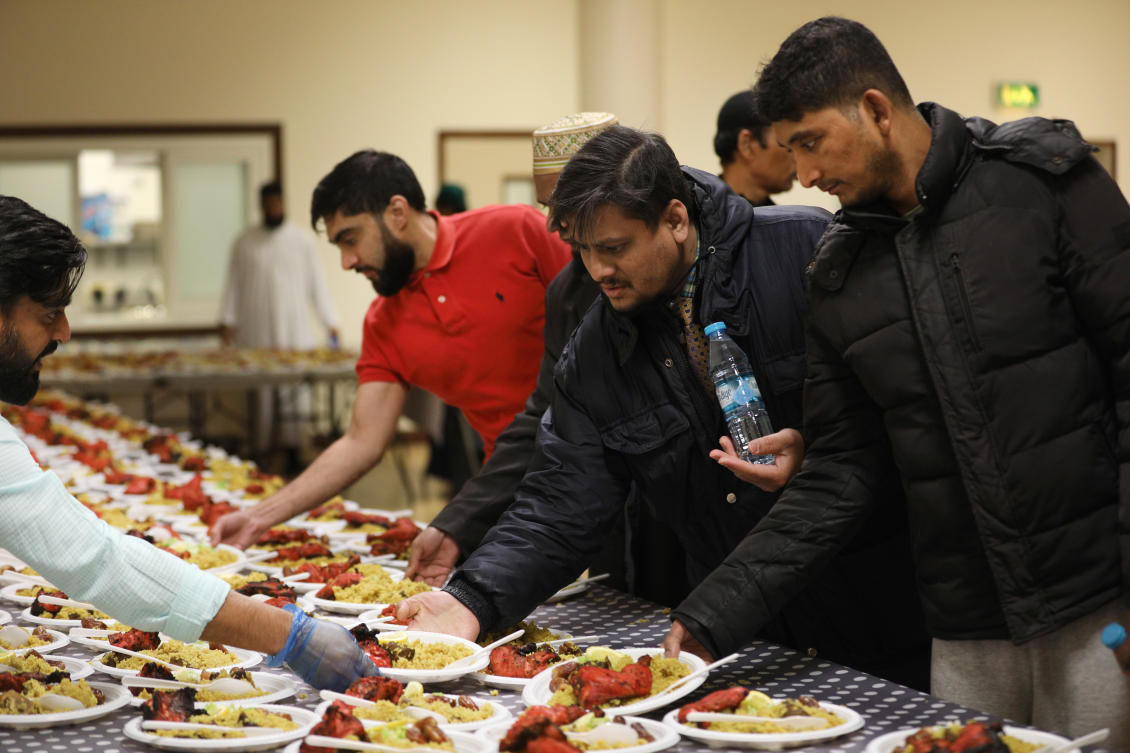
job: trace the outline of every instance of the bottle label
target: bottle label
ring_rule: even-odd
[[[721,407],[725,412],[744,405],[762,402],[762,397],[755,380],[750,375],[740,375],[716,384],[716,393]]]

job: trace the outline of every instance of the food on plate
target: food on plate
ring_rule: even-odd
[[[360,556],[352,555],[338,562],[321,565],[310,562],[306,562],[295,567],[287,566],[283,568],[284,577],[304,572],[310,574],[305,582],[310,584],[325,583],[360,563]]]
[[[252,572],[246,575],[229,573],[220,575],[236,592],[250,596],[259,594],[270,597],[268,603],[279,605],[296,602],[296,591],[294,587],[274,577],[268,577],[265,573],[257,572]]]
[[[277,550],[276,556],[266,561],[268,565],[284,568],[284,574],[289,569],[296,571],[304,564],[324,565],[349,561],[358,556],[352,552],[344,552],[336,553],[323,543],[315,541],[309,541],[302,544],[282,548]]]
[[[823,719],[827,729],[844,724],[846,720],[821,707],[815,699],[809,696],[802,696],[775,701],[763,693],[738,686],[731,687],[714,692],[697,701],[682,706],[678,713],[678,722],[699,728],[723,732],[769,734],[795,732],[794,728],[783,726],[772,721],[756,722],[687,722],[687,714],[694,712],[730,713],[738,715],[760,717],[769,719],[789,717],[805,716]]]
[[[354,715],[357,709],[338,699],[326,709],[321,721],[311,731],[311,735],[317,735],[364,741],[400,748],[423,748],[454,751],[454,745],[439,727],[435,719],[427,718],[411,722],[404,721],[366,728]],[[333,753],[338,749],[312,746],[303,742],[298,753]]]
[[[892,749],[889,753],[960,753],[964,751],[970,753],[1030,753],[1040,746],[1005,734],[1000,721],[984,722],[975,721],[963,725],[957,722],[946,725],[922,728],[907,737],[904,743]]]
[[[38,672],[0,673],[0,714],[30,715],[62,712],[94,707],[104,702],[104,697],[100,691],[89,686],[85,680],[72,681],[65,671],[57,669],[48,674]]]
[[[598,706],[618,706],[658,693],[689,673],[690,669],[678,659],[667,659],[658,654],[633,660],[631,656],[603,647],[590,647],[582,656],[553,668],[550,688],[553,693],[548,703],[587,708]]]
[[[395,519],[386,531],[366,534],[366,543],[370,545],[370,554],[375,555],[389,554],[402,555],[406,553],[409,547],[421,530],[414,521],[407,517]]]
[[[340,520],[345,512],[345,506],[344,499],[339,496],[336,496],[326,503],[309,511],[306,516],[306,519],[313,522],[326,522]]]
[[[195,704],[198,692],[192,688],[183,688],[174,692],[154,691],[151,698],[140,707],[145,720],[195,723],[215,726],[215,730],[150,730],[150,734],[166,737],[214,739],[212,738],[241,738],[247,736],[240,729],[247,727],[270,727],[285,730],[297,729],[299,725],[292,721],[289,715],[269,712],[263,709],[252,707],[224,707],[206,706],[203,713],[196,713]]]
[[[424,641],[402,635],[394,639],[379,639],[378,634],[362,624],[352,628],[351,632],[362,649],[378,667],[391,667],[401,669],[440,669],[457,660],[470,655],[472,651],[464,645]]]
[[[239,554],[225,549],[218,549],[204,543],[197,543],[171,538],[156,543],[160,548],[165,549],[204,570],[231,564],[239,560]]]
[[[529,621],[522,621],[508,628],[489,632],[478,641],[479,645],[484,646],[520,629],[524,630],[522,634],[507,644],[518,646],[530,643],[541,643],[566,637],[556,633],[550,629]]]
[[[568,642],[555,646],[532,643],[521,645],[507,644],[493,649],[490,655],[490,662],[484,672],[488,674],[517,678],[531,678],[547,667],[572,657],[580,656],[582,652],[576,645]]]
[[[328,538],[324,536],[318,536],[303,528],[287,526],[278,526],[270,529],[260,537],[258,541],[249,548],[254,549],[276,549],[290,545],[303,543],[313,540],[324,544],[328,543]]]
[[[430,586],[424,583],[408,580],[394,580],[380,565],[371,565],[378,571],[368,575],[355,570],[346,572],[337,576],[315,593],[316,597],[324,600],[370,604],[393,604],[413,595],[433,590]]]
[[[187,644],[175,639],[161,640],[157,633],[146,633],[136,630],[132,630],[127,633],[109,637],[109,641],[112,645],[142,653],[175,665],[196,669],[207,669],[228,666],[238,663],[238,657],[224,646]],[[111,651],[102,656],[101,661],[104,665],[124,670],[141,670],[146,663],[144,658],[115,653]]]
[[[174,673],[169,668],[154,662],[149,662],[144,665],[139,673],[138,677],[170,680],[198,684],[206,684],[222,678],[229,678],[247,683],[250,687],[239,692],[229,692],[224,690],[222,684],[219,690],[211,688],[196,689],[195,700],[201,703],[207,703],[250,698],[266,695],[266,691],[262,690],[256,685],[251,672],[242,668],[235,668],[218,671],[181,670]],[[144,699],[150,699],[154,690],[134,687],[129,690],[134,695]]]
[[[354,709],[354,715],[359,718],[384,722],[411,721],[416,718],[405,713],[404,708],[415,707],[426,709],[442,716],[446,723],[463,723],[490,719],[495,713],[494,707],[489,703],[480,704],[466,695],[450,698],[440,693],[425,693],[421,684],[414,681],[404,685],[393,678],[381,677],[366,677],[358,680],[346,690],[346,694],[356,696],[374,702],[375,707],[359,706]]]
[[[108,615],[98,610],[89,610],[84,608],[44,603],[40,602],[40,595],[56,596],[58,598],[69,598],[64,594],[56,590],[46,590],[41,594],[36,594],[28,612],[33,616],[45,619],[68,620],[82,620],[86,619],[103,620],[111,619]]]
[[[49,675],[57,670],[66,673],[64,662],[43,655],[32,649],[23,654],[9,653],[0,654],[0,671],[11,671],[17,673],[35,672]]]
[[[20,626],[12,625],[6,625],[0,629],[0,648],[12,650],[41,647],[52,643],[56,640],[43,626],[39,626],[30,631]]]
[[[355,510],[353,511],[345,511],[340,514],[340,518],[345,521],[345,525],[340,532],[357,533],[382,533],[392,527],[393,520],[383,515]]]
[[[622,717],[612,717],[599,709],[589,712],[575,706],[532,706],[519,717],[505,734],[499,743],[499,750],[533,753],[572,753],[588,750],[619,749],[654,742],[654,737],[637,722],[630,723]],[[635,742],[616,742],[570,739],[570,733],[586,733],[609,724],[618,724],[635,734]]]

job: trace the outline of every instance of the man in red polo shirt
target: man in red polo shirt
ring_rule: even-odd
[[[324,221],[327,237],[340,249],[343,268],[367,276],[378,294],[365,317],[361,358],[357,364],[358,384],[349,429],[290,484],[252,508],[227,515],[216,522],[210,531],[213,542],[245,547],[255,542],[265,530],[336,495],[380,461],[393,435],[409,385],[418,385],[462,410],[471,426],[481,435],[488,458],[497,436],[521,409],[535,382],[542,353],[546,286],[570,259],[570,248],[546,230],[544,216],[529,206],[492,206],[448,217],[425,211],[425,196],[411,168],[395,155],[370,150],[358,152],[337,165],[315,188],[311,207],[312,225]]]

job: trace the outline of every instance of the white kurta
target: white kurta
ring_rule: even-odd
[[[339,328],[337,313],[332,304],[322,269],[317,259],[312,234],[288,222],[276,228],[254,227],[243,232],[233,245],[226,284],[221,302],[220,323],[236,329],[234,343],[241,347],[311,349],[324,340],[315,336],[309,310],[312,305],[325,330]],[[273,396],[270,389],[262,389],[259,396],[258,451],[267,449],[273,440],[284,447],[301,446],[301,422],[285,418],[309,414],[310,397],[308,388],[279,388],[279,401],[284,416],[276,424],[273,414]]]
[[[246,347],[268,347],[311,349],[318,344],[311,326],[309,307],[313,306],[325,329],[338,328],[338,318],[331,301],[322,269],[317,259],[312,235],[288,221],[276,228],[252,227],[241,234],[233,246],[226,283],[221,303],[220,323],[236,329],[235,345]]]

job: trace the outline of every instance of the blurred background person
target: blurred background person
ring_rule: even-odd
[[[465,191],[459,184],[451,183],[444,183],[438,193],[435,202],[435,209],[440,215],[447,216],[467,211],[467,205]]]
[[[774,205],[771,195],[791,190],[796,177],[795,163],[792,154],[778,143],[771,126],[758,112],[754,92],[747,89],[730,96],[718,113],[714,149],[722,164],[721,177],[732,190],[746,198],[755,206]]]
[[[281,183],[272,180],[259,188],[262,224],[247,229],[234,241],[221,303],[220,320],[222,342],[225,346],[311,350],[318,345],[311,324],[309,307],[313,307],[326,331],[330,346],[336,348],[339,340],[339,318],[330,297],[311,233],[285,219]],[[302,423],[299,418],[310,413],[309,388],[302,386],[278,387],[280,415],[274,416],[273,388],[259,390],[257,445],[253,449],[265,463],[271,459],[261,455],[276,446],[284,449],[286,473],[292,474],[301,470]]]

